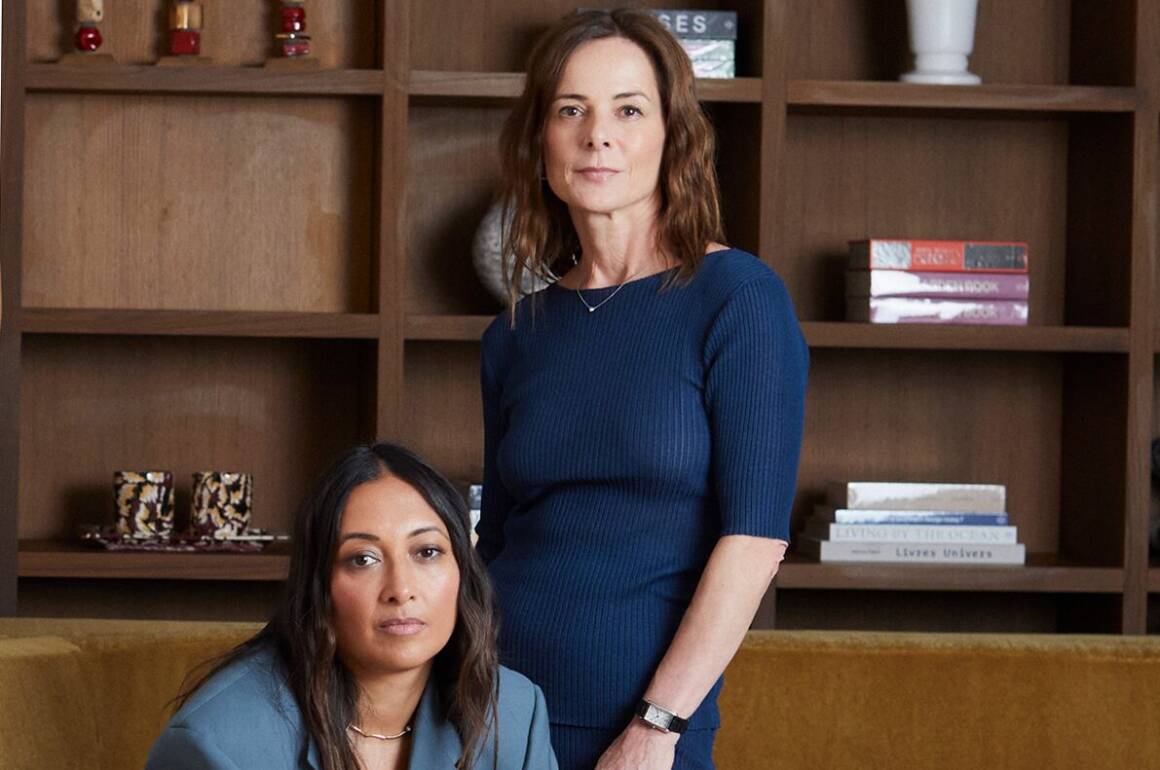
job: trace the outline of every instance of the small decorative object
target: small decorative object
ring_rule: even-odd
[[[318,60],[310,57],[311,49],[311,36],[307,33],[306,20],[306,13],[303,0],[279,0],[279,30],[275,35],[275,44],[280,57],[267,60],[266,66],[317,66]]]
[[[190,525],[190,534],[222,540],[246,534],[249,529],[252,507],[252,475],[244,473],[216,472],[193,473],[192,502]]]
[[[482,492],[483,488],[481,484],[470,484],[467,501],[468,503],[471,529],[473,536],[480,519],[482,503]]]
[[[484,287],[501,303],[506,304],[509,298],[504,276],[510,271],[513,257],[509,254],[502,254],[500,250],[506,225],[503,221],[503,208],[501,202],[495,202],[481,221],[474,238],[472,248],[474,268]],[[527,295],[544,288],[551,283],[525,271],[521,283],[521,294]]]
[[[246,534],[226,539],[186,536],[178,536],[163,538],[136,538],[123,535],[114,528],[95,525],[84,525],[79,528],[79,537],[84,543],[110,551],[167,552],[185,553],[200,552],[237,552],[242,553],[262,551],[268,544],[289,541],[289,535],[269,533],[254,528]]]
[[[907,0],[910,41],[916,69],[901,76],[902,81],[912,83],[950,85],[976,85],[982,82],[978,76],[968,71],[968,55],[972,52],[978,0]]]
[[[686,10],[653,10],[653,14],[675,35],[692,62],[695,76],[703,78],[735,78],[735,50],[737,34],[737,13],[729,11]]]
[[[131,538],[169,538],[173,532],[174,512],[174,491],[173,474],[168,471],[116,471],[114,475],[114,489],[116,497],[116,533]]]
[[[76,0],[76,18],[77,26],[74,37],[74,51],[66,54],[61,58],[61,63],[78,63],[91,64],[100,62],[112,63],[112,56],[98,52],[104,42],[99,26],[104,16],[104,0]]]
[[[169,55],[162,57],[158,62],[159,66],[181,67],[212,64],[212,60],[201,55],[201,31],[203,24],[203,5],[197,0],[172,0],[169,11],[168,20],[169,33],[168,44]]]
[[[76,50],[85,53],[95,53],[101,46],[103,41],[99,26],[103,18],[103,0],[77,0],[77,18],[78,26],[74,40]]]

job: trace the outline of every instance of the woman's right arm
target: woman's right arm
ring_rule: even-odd
[[[166,728],[154,745],[146,763],[145,770],[243,770],[218,748],[210,737],[190,727],[176,726],[172,725]]]
[[[501,402],[502,386],[496,371],[497,345],[488,343],[490,335],[485,335],[481,359],[481,388],[484,428],[484,473],[480,520],[476,530],[478,537],[477,550],[486,564],[496,557],[504,545],[503,526],[513,501],[500,480],[496,465],[497,446],[503,434]]]

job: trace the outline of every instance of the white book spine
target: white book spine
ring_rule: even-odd
[[[827,489],[828,501],[835,508],[858,509],[924,510],[979,513],[1002,513],[1006,511],[1005,485],[977,484],[879,482],[847,482],[830,484]]]
[[[1023,544],[1002,545],[952,544],[872,543],[836,542],[822,541],[812,538],[801,538],[798,542],[798,551],[824,562],[882,562],[905,563],[980,564],[1023,564],[1025,560],[1025,548]]]
[[[820,539],[834,542],[956,543],[963,544],[1015,544],[1017,540],[1017,528],[1013,526],[912,525],[902,524],[885,525],[829,523],[822,521],[808,521],[804,534]]]

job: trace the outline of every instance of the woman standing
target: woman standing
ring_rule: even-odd
[[[801,440],[808,354],[786,290],[774,272],[751,254],[723,246],[712,131],[696,99],[691,65],[675,39],[648,13],[622,10],[572,13],[547,32],[531,53],[524,92],[506,125],[501,143],[505,199],[512,221],[506,247],[516,258],[510,285],[518,287],[525,272],[563,274],[554,285],[513,305],[486,331],[481,352],[485,431],[485,479],[479,550],[489,565],[501,609],[501,659],[545,689],[559,765],[569,770],[711,768],[721,674],[740,644],[785,551]]]

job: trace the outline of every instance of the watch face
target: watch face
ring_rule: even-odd
[[[644,716],[644,720],[662,729],[668,729],[672,719],[673,715],[651,704],[650,703]]]

